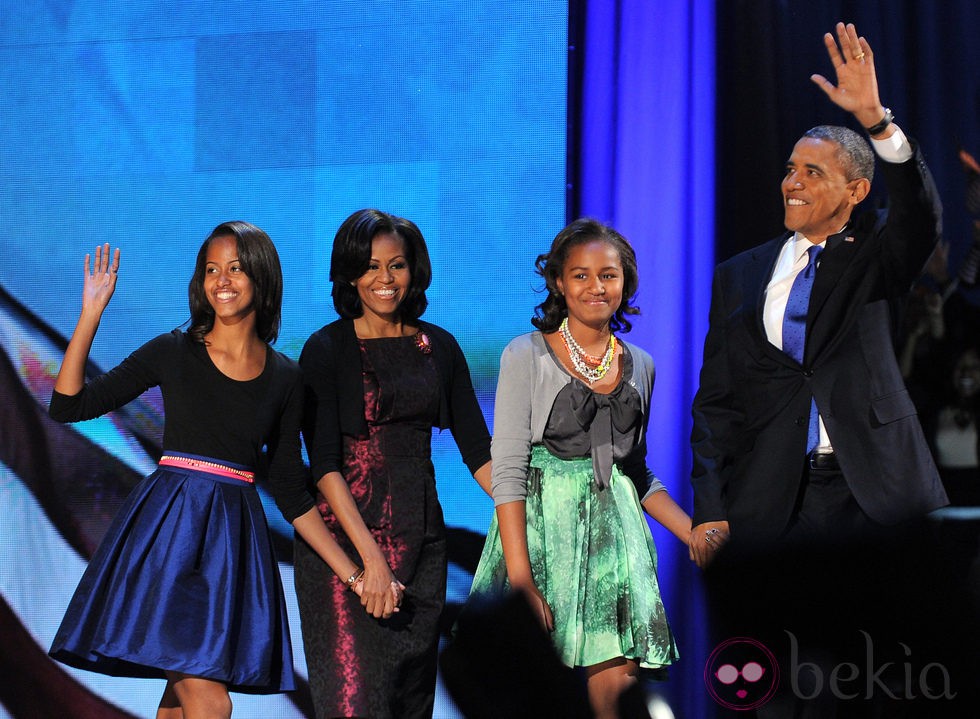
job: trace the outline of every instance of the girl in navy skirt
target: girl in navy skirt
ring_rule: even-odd
[[[292,656],[283,591],[269,531],[254,482],[261,466],[272,483],[305,477],[299,442],[304,382],[298,365],[269,346],[278,336],[283,281],[278,256],[266,232],[239,221],[220,224],[202,244],[189,288],[191,326],[153,338],[106,374],[85,382],[84,370],[100,319],[115,289],[120,253],[106,245],[96,248],[93,266],[86,255],[82,310],[59,372],[50,404],[50,415],[63,423],[91,419],[122,406],[151,387],[160,385],[165,409],[163,452],[158,469],[137,485],[114,520],[82,578],[54,640],[50,655],[68,665],[115,676],[166,678],[157,718],[231,717],[230,691],[270,694],[294,689]],[[293,524],[339,575],[350,576],[357,568],[338,548],[317,515],[315,524],[300,515]]]

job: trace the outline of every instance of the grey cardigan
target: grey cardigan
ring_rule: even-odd
[[[501,357],[494,412],[494,429],[491,446],[492,466],[492,493],[495,506],[525,499],[527,495],[527,475],[532,445],[541,443],[552,407],[558,394],[574,378],[553,358],[541,332],[535,331],[515,338],[505,348]],[[632,344],[620,340],[633,359],[633,374],[629,383],[639,394],[644,421],[638,444],[645,446],[646,422],[649,416],[649,405],[655,377],[654,364],[649,354]],[[666,487],[647,469],[647,487],[644,498]]]

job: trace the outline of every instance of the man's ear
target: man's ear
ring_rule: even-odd
[[[859,178],[848,182],[848,188],[850,191],[850,198],[853,206],[860,204],[868,195],[870,191],[871,185],[870,181],[866,178]]]

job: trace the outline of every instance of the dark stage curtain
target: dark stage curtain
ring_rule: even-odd
[[[955,268],[970,244],[969,219],[965,209],[964,176],[956,155],[960,146],[980,156],[980,4],[973,0],[859,0],[831,2],[722,0],[718,1],[717,194],[718,258],[723,259],[778,234],[783,229],[779,187],[783,166],[795,141],[806,129],[819,124],[840,124],[857,129],[852,118],[835,107],[808,77],[816,71],[833,80],[833,70],[820,38],[840,20],[853,22],[873,47],[882,102],[893,110],[902,129],[920,142],[943,197],[945,236],[951,246],[951,263]],[[871,200],[882,199],[879,191]]]

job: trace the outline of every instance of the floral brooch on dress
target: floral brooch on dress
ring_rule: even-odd
[[[421,329],[415,334],[414,339],[415,345],[422,354],[427,355],[431,354],[432,350],[431,340],[427,334],[425,334]]]

